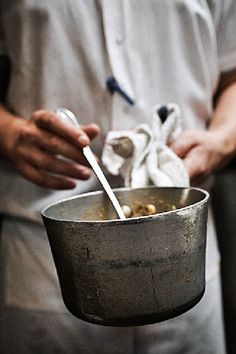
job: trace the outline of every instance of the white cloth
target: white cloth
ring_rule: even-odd
[[[179,187],[189,187],[189,177],[182,161],[168,146],[168,143],[176,137],[182,131],[182,121],[179,107],[176,104],[170,103],[166,105],[167,117],[163,123],[159,115],[160,105],[156,106],[153,110],[153,119],[150,127],[146,124],[140,125],[132,131],[113,131],[109,132],[106,139],[102,156],[102,161],[108,172],[114,175],[121,175],[124,180],[125,187],[142,187],[151,184],[158,186],[163,186],[168,187],[172,186]]]

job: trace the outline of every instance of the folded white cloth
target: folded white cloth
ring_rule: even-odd
[[[168,146],[168,142],[176,137],[182,131],[182,121],[179,107],[175,103],[170,103],[165,106],[159,106],[154,107],[152,126],[150,127],[146,124],[139,125],[136,129],[128,131],[110,131],[107,136],[104,147],[102,157],[103,164],[110,174],[123,176],[125,187],[140,187],[152,184],[158,186],[162,186],[189,187],[189,177],[182,161]]]

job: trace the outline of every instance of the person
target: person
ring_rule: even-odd
[[[219,257],[212,218],[209,218],[207,240],[207,286],[205,296],[192,310],[171,320],[147,326],[122,328],[106,327],[86,323],[69,314],[62,302],[55,269],[39,211],[49,203],[78,193],[100,188],[83,158],[81,148],[91,143],[94,151],[100,156],[106,133],[110,130],[132,129],[142,122],[150,123],[151,108],[158,103],[175,102],[180,106],[184,121],[184,131],[170,146],[183,160],[190,176],[192,185],[200,183],[233,156],[236,150],[236,34],[236,2],[232,0],[192,0],[155,1],[133,0],[112,1],[106,0],[42,1],[4,1],[0,2],[1,23],[1,54],[9,58],[11,66],[10,80],[6,98],[0,108],[0,147],[1,155],[0,212],[2,216],[1,235],[1,287],[0,345],[2,354],[39,353],[123,354],[136,353],[175,354],[179,353],[224,354],[224,348],[219,277]],[[83,127],[79,130],[75,130],[59,121],[54,109],[62,106],[69,109],[79,116]],[[123,90],[135,102],[131,105],[115,92],[111,95],[106,86],[107,78],[114,76]]]

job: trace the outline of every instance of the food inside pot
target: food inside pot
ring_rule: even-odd
[[[154,204],[142,204],[138,203],[131,208],[131,207],[127,205],[123,205],[122,208],[126,218],[134,217],[147,216],[156,214],[159,212],[169,211],[172,210],[176,210],[176,206],[174,205],[166,205],[166,210],[164,210],[158,211],[158,210]]]
[[[146,216],[156,214],[156,208],[154,204],[150,204],[142,205],[144,204],[140,204],[132,208],[127,205],[123,205],[122,208],[126,218],[142,216]]]
[[[145,192],[145,188],[141,194],[140,190],[135,191],[135,196],[133,189],[122,194],[117,193],[118,200],[127,219],[134,218],[145,217],[176,210],[188,205],[185,195],[181,198],[175,196],[172,190],[172,195],[170,196],[163,192],[163,189],[158,189],[158,195],[154,193],[153,194]],[[96,196],[91,196],[87,202],[86,198],[82,209],[77,207],[73,209],[81,213],[79,214],[74,214],[74,220],[97,221],[102,221],[118,219],[113,207],[108,199],[103,194]]]

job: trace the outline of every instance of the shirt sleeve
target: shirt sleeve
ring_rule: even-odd
[[[217,37],[217,41],[219,60],[220,70],[222,74],[236,70],[236,0],[208,0],[209,6],[210,7],[215,24]]]

